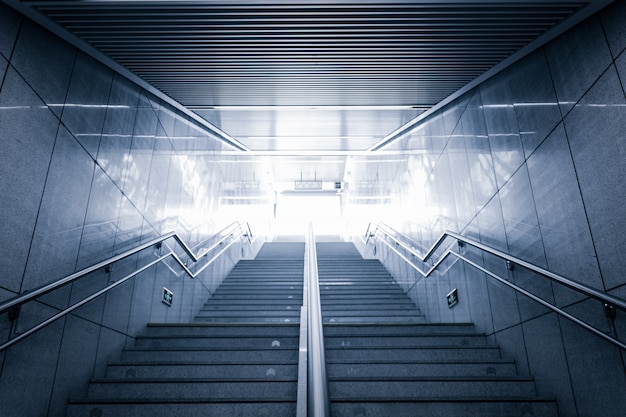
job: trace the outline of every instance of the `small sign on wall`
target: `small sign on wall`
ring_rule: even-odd
[[[458,293],[456,288],[447,294],[447,302],[449,309],[458,303]]]
[[[172,291],[171,291],[165,287],[163,287],[162,300],[163,303],[169,306],[173,305],[172,304],[173,299],[173,295]]]

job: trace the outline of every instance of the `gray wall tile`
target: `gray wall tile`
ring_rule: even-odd
[[[0,147],[0,187],[0,210],[3,214],[3,238],[0,244],[0,248],[5,255],[0,262],[0,268],[3,272],[0,283],[4,288],[20,292],[21,281],[33,234],[58,128],[58,121],[17,73],[10,66],[0,96],[0,133],[3,143]]]
[[[66,127],[79,141],[93,158],[97,155],[102,133],[113,76],[112,72],[87,55],[79,53],[74,67],[62,114],[62,121]]]
[[[614,58],[618,57],[623,52],[626,47],[626,29],[623,23],[623,19],[626,14],[626,4],[622,1],[616,1],[601,12],[600,15],[601,24],[607,39],[609,47]]]
[[[20,25],[22,21],[22,16],[7,5],[3,3],[0,3],[0,55],[3,56],[8,60],[10,59],[17,36]]]
[[[25,288],[34,288],[70,274],[76,270],[76,263],[80,244],[94,168],[93,160],[86,155],[76,141],[62,126],[58,134],[43,195],[41,206],[29,255],[24,282]]]
[[[3,416],[10,417],[16,417],[38,415],[47,415],[54,380],[61,342],[63,326],[63,320],[54,323],[23,341],[17,346],[10,348],[7,352],[5,362],[0,380],[0,403],[4,404]],[[40,348],[45,345],[45,349]]]
[[[587,90],[606,69],[610,65],[612,58],[598,18],[592,17],[562,35],[546,46],[547,56],[557,97],[563,114],[568,113]]]
[[[611,66],[565,119],[565,127],[569,141],[579,184],[604,283],[607,290],[623,283],[622,272],[625,266],[620,250],[626,243],[626,219],[622,214],[626,196],[620,191],[626,181],[626,150],[623,133],[626,129],[626,101],[623,96],[615,68]]]
[[[596,288],[602,288],[602,284],[591,237],[571,155],[564,128],[561,124],[528,160],[528,168],[543,241],[547,260],[548,269]],[[564,303],[568,301],[567,297],[559,302]]]
[[[569,382],[569,368],[565,353],[558,319],[555,314],[551,313],[526,322],[522,325],[526,346],[530,373],[535,377],[538,393],[545,395],[555,395],[558,400],[559,414],[571,416],[576,415],[575,403],[572,388]]]
[[[540,49],[527,57],[507,71],[513,105],[518,124],[525,156],[528,157],[545,138],[561,119],[561,115],[545,55],[544,50]]]
[[[96,356],[100,327],[95,324],[70,315],[66,319],[63,331],[63,339],[55,374],[52,398],[48,415],[64,415],[67,407],[67,403],[70,398],[84,398],[86,394],[86,388],[84,381],[92,377]]]
[[[560,319],[563,338],[576,405],[579,416],[604,415],[621,415],[626,407],[626,398],[624,394],[626,385],[626,374],[623,368],[614,364],[622,362],[619,349],[606,343],[596,336],[590,336],[586,331],[565,319]]]
[[[12,58],[11,63],[56,115],[60,116],[62,112],[76,55],[76,50],[62,40],[29,20],[25,20],[20,31]],[[40,70],[46,67],[46,71]]]

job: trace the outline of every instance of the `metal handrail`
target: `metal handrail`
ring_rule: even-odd
[[[602,302],[611,307],[626,311],[626,301],[578,282],[554,273],[545,269],[461,235],[450,231],[444,231],[425,254],[418,253],[417,249],[397,239],[393,234],[400,234],[393,229],[383,223],[378,223],[372,228],[373,223],[369,223],[365,237],[361,238],[364,244],[368,243],[370,238],[377,236],[379,232],[409,252],[422,262],[427,262],[448,237],[452,238],[459,242],[473,246],[481,250],[523,267],[549,279]],[[421,269],[385,239],[381,239],[387,246],[425,278],[429,277],[449,256],[454,256],[502,283],[517,291],[606,340],[616,345],[622,349],[626,350],[626,344],[602,332],[594,327],[514,284],[472,261],[451,249],[447,249],[426,272]]]
[[[218,235],[225,234],[217,243],[197,254],[193,252],[176,232],[170,232],[135,247],[131,249],[69,275],[56,281],[10,299],[0,304],[0,314],[12,311],[22,305],[65,285],[73,282],[99,269],[106,267],[140,252],[150,247],[159,245],[171,238],[179,244],[194,263],[200,260],[239,231],[239,236],[245,236],[252,243],[249,223],[245,223],[247,230],[243,230],[243,225],[239,222],[234,222],[203,242],[209,241]],[[236,237],[229,244],[225,246],[199,269],[193,273],[188,267],[171,248],[167,253],[161,256],[86,298],[68,307],[34,327],[1,345],[0,352],[4,350],[85,304],[100,296],[146,270],[170,257],[174,259],[188,276],[195,278],[236,242]]]
[[[309,225],[306,254],[307,259],[308,301],[307,335],[308,341],[308,417],[330,417],[330,407],[327,380],[321,308],[315,237],[312,224]]]

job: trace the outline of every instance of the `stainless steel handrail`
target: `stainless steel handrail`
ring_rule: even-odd
[[[308,265],[307,271],[308,289],[308,317],[307,321],[308,353],[308,405],[309,417],[330,417],[330,407],[327,382],[324,343],[319,286],[315,237],[312,224],[309,224],[306,253]]]
[[[427,262],[448,237],[475,247],[481,250],[528,269],[536,273],[613,307],[626,311],[626,301],[578,282],[554,273],[545,269],[461,235],[450,231],[445,231],[435,242],[425,254],[420,254],[417,249],[399,240],[393,234],[398,232],[383,223],[378,223],[372,228],[373,223],[369,223],[365,238],[361,238],[364,244],[368,243],[370,238],[377,236],[379,232],[406,250],[422,262]],[[626,344],[608,335],[588,324],[503,278],[472,261],[451,249],[447,249],[426,272],[421,269],[385,239],[380,240],[425,278],[429,277],[449,256],[454,256],[460,259],[502,283],[510,287],[597,335],[626,351]]]
[[[203,242],[209,241],[218,235],[225,234],[218,242],[196,255],[176,232],[170,232],[142,244],[136,247],[69,275],[56,281],[10,299],[0,304],[0,314],[5,313],[65,285],[73,282],[97,270],[113,264],[153,246],[158,245],[171,238],[175,240],[183,249],[186,254],[196,263],[239,231],[239,235],[223,248],[200,268],[193,273],[172,249],[165,254],[152,261],[86,298],[62,310],[53,316],[0,346],[0,352],[13,345],[92,300],[118,286],[135,276],[170,257],[174,259],[188,276],[195,278],[236,242],[236,238],[240,236],[246,236],[251,243],[251,234],[249,224],[245,223],[247,230],[243,230],[243,225],[239,222],[234,222]]]

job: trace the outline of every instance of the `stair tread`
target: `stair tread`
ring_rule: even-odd
[[[247,323],[236,322],[232,323],[206,323],[202,322],[198,323],[193,322],[191,323],[148,323],[148,327],[162,328],[164,327],[183,328],[190,327],[188,328],[217,327],[242,327],[255,326],[264,327],[299,327],[298,323],[267,323],[267,322],[251,323],[253,324]]]
[[[220,366],[241,365],[245,366],[256,365],[297,365],[298,361],[295,359],[292,360],[286,359],[284,360],[265,360],[261,361],[253,360],[247,361],[243,360],[233,361],[223,361],[219,362],[213,361],[154,361],[123,360],[109,363],[108,366],[201,366],[205,365],[214,366]]]
[[[269,403],[274,402],[291,403],[295,403],[296,399],[290,399],[282,397],[262,397],[258,398],[238,397],[217,397],[213,398],[209,397],[195,398],[166,398],[100,398],[96,399],[86,398],[74,398],[69,400],[69,404],[131,404],[138,403],[167,404],[172,403],[176,404],[181,403]]]
[[[458,376],[410,376],[380,377],[370,376],[366,377],[346,376],[336,376],[327,378],[330,381],[355,381],[378,382],[400,381],[404,382],[413,381],[431,381],[440,382],[461,381],[482,382],[487,381],[500,382],[504,381],[525,382],[533,382],[534,380],[533,376],[515,375],[506,376],[486,375],[469,375],[465,376],[462,375]]]
[[[516,396],[509,395],[469,396],[419,396],[403,397],[399,396],[392,399],[386,397],[366,396],[352,396],[348,397],[336,396],[331,395],[331,401],[336,402],[425,402],[500,402],[504,401],[519,402],[551,402],[555,401],[555,397],[544,395],[524,395]]]
[[[137,383],[148,384],[155,383],[153,384],[172,383],[178,384],[185,383],[214,383],[237,382],[292,382],[297,381],[297,377],[283,377],[278,376],[274,377],[240,377],[204,378],[129,378],[94,378],[90,380],[90,383],[101,384],[132,384]]]

